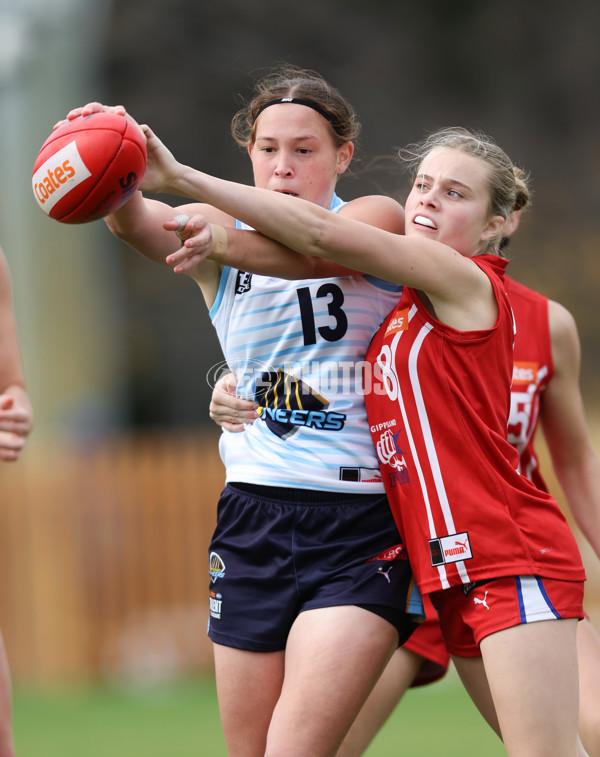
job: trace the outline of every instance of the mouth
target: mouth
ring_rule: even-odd
[[[429,228],[437,231],[437,227],[434,222],[430,219],[422,215],[418,215],[413,218],[413,223],[417,226]]]
[[[278,193],[283,194],[288,196],[297,197],[299,196],[298,193],[293,192],[288,190],[281,190],[277,189],[273,191],[275,191]]]

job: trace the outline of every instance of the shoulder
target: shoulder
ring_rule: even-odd
[[[404,233],[404,210],[401,204],[389,196],[379,195],[367,195],[350,201],[340,209],[339,214],[398,234]]]

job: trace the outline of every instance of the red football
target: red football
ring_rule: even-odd
[[[54,131],[43,144],[34,163],[32,183],[35,199],[43,211],[58,222],[74,224],[89,222],[103,217],[118,209],[134,192],[143,177],[146,165],[146,146],[144,134],[130,118],[107,112],[99,112],[85,117],[79,116]]]

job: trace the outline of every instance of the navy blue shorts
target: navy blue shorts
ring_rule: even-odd
[[[209,636],[215,643],[255,652],[270,652],[284,649],[289,631],[298,614],[304,610],[343,605],[357,605],[381,615],[398,629],[401,644],[408,638],[416,626],[414,614],[421,613],[420,598],[414,586],[411,569],[385,495],[352,494],[234,484],[228,484],[223,491],[218,506],[217,526],[209,550],[210,598]]]

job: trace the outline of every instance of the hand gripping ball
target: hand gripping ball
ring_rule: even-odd
[[[42,145],[34,164],[32,181],[33,193],[38,204],[45,213],[59,222],[72,224],[85,223],[101,218],[113,212],[126,202],[136,189],[143,177],[146,165],[146,140],[140,128],[129,118],[109,112],[99,112],[85,117],[79,116],[55,130]]]

